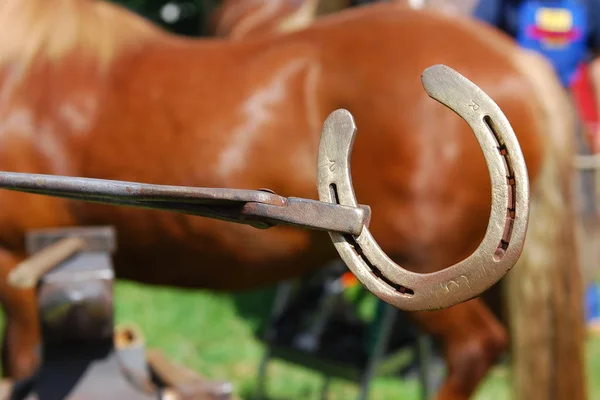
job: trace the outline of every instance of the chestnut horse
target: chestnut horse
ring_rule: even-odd
[[[471,255],[485,234],[489,215],[491,190],[483,156],[465,121],[427,96],[418,78],[426,67],[440,62],[455,68],[486,91],[504,111],[518,136],[529,170],[532,194],[528,240],[514,272],[514,302],[534,296],[540,308],[534,310],[541,334],[529,347],[572,370],[571,376],[557,377],[554,392],[568,391],[572,399],[585,397],[568,386],[580,387],[582,325],[578,293],[570,207],[571,120],[562,117],[569,106],[558,85],[543,86],[539,78],[552,69],[528,72],[511,40],[480,24],[385,3],[337,13],[299,31],[239,41],[182,38],[167,33],[119,6],[95,0],[3,0],[0,8],[0,170],[91,177],[163,184],[257,189],[266,186],[281,195],[317,198],[314,168],[322,123],[332,110],[346,107],[354,116],[359,130],[352,156],[353,181],[358,199],[374,210],[370,228],[385,253],[412,271],[432,273]],[[120,237],[114,265],[118,277],[147,283],[219,290],[244,290],[295,277],[339,258],[326,233],[279,227],[262,232],[247,226],[165,212],[92,204],[2,190],[0,202],[0,297],[7,319],[3,352],[5,373],[18,378],[31,373],[37,364],[35,349],[39,336],[33,292],[8,287],[6,274],[24,258],[24,234],[29,229],[79,225],[115,225]],[[507,344],[507,331],[478,297],[445,310],[411,313],[411,318],[442,341],[449,366],[448,374],[438,394],[439,399],[467,399]],[[536,275],[535,285],[518,277]],[[549,367],[537,366],[530,374],[546,372]],[[561,302],[554,302],[553,292],[561,290]]]

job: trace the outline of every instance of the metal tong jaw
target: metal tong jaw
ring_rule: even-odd
[[[356,131],[353,117],[347,110],[339,109],[330,114],[324,123],[318,156],[318,188],[320,201],[290,197],[286,198],[270,192],[220,188],[202,188],[156,185],[96,179],[0,172],[0,187],[20,191],[101,203],[165,210],[247,224],[265,229],[278,224],[283,224],[328,231],[333,242],[342,259],[365,287],[381,299],[403,310],[415,311],[449,307],[477,296],[501,279],[517,261],[523,248],[529,216],[529,183],[524,159],[517,139],[508,121],[499,108],[481,89],[454,70],[444,65],[436,65],[423,71],[422,82],[429,96],[453,110],[470,125],[483,151],[492,181],[492,208],[486,235],[477,250],[464,261],[436,273],[420,274],[407,271],[386,256],[368,230],[370,208],[357,205],[350,174],[350,156]]]

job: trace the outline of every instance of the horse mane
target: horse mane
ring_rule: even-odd
[[[285,32],[300,29],[310,24],[314,18],[317,10],[318,0],[273,0],[269,1],[259,0],[225,0],[219,7],[212,16],[209,23],[209,31],[216,36],[226,36],[230,39],[244,37],[256,27],[267,27],[270,23],[274,23],[273,32]]]
[[[24,69],[36,58],[57,62],[76,50],[81,51],[92,58],[101,67],[106,67],[121,50],[143,42],[148,37],[163,31],[148,21],[121,6],[100,0],[0,0],[0,25],[2,32],[0,39],[0,68],[15,63]]]
[[[295,8],[293,12],[288,15],[279,25],[279,30],[282,32],[289,32],[304,28],[310,25],[317,17],[318,7],[319,0],[303,0],[299,6]]]
[[[221,4],[211,16],[209,20],[209,30],[212,35],[217,36],[228,36],[233,26],[245,15],[252,12],[260,11],[261,6],[266,6],[254,0],[239,2],[239,0],[234,0],[235,4],[234,4],[229,0],[224,0]],[[280,5],[275,4],[277,8]]]

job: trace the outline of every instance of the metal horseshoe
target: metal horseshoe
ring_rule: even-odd
[[[413,311],[444,308],[474,298],[489,288],[503,277],[519,259],[524,244],[529,217],[529,185],[526,165],[519,144],[512,128],[499,107],[481,89],[454,70],[444,65],[435,65],[425,70],[422,76],[422,82],[428,95],[454,111],[469,124],[482,149],[491,178],[492,192],[491,214],[485,237],[475,252],[466,259],[441,271],[425,274],[413,273],[394,263],[381,249],[365,225],[358,236],[328,232],[342,259],[362,284],[379,298],[402,310]],[[327,119],[323,128],[318,157],[318,188],[321,201],[353,207],[357,206],[350,173],[350,156],[356,131],[353,116],[347,110],[335,110]]]

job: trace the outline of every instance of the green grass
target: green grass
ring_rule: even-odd
[[[269,314],[273,293],[272,289],[233,295],[216,294],[208,291],[186,291],[167,288],[157,288],[121,281],[116,284],[116,317],[118,323],[133,322],[141,328],[148,347],[160,348],[171,358],[188,366],[213,379],[227,379],[234,384],[237,395],[244,399],[251,399],[255,389],[257,370],[265,348],[256,335]],[[270,399],[318,399],[324,378],[319,374],[305,368],[275,360],[269,364],[267,392]],[[417,380],[405,380],[384,377],[375,379],[371,389],[371,399],[401,399],[410,400],[419,398],[419,384]],[[494,369],[479,389],[475,400],[498,400],[509,399],[508,373],[504,367]],[[600,338],[588,343],[588,371],[591,398],[600,398]],[[344,380],[333,380],[329,386],[330,399],[353,399],[358,393],[358,385]]]

